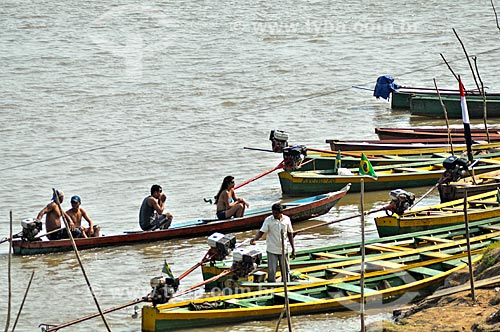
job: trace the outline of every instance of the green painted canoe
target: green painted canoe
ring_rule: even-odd
[[[440,101],[438,97],[430,96],[411,96],[410,105],[411,114],[414,115],[440,118],[444,118],[444,115]],[[462,119],[462,111],[459,97],[442,97],[443,103],[445,104],[448,118],[453,119]],[[483,118],[484,111],[483,108],[483,101],[482,97],[466,97],[469,118]],[[487,118],[496,118],[500,117],[500,97],[489,96],[487,99]]]

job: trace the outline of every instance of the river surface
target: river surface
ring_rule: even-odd
[[[354,85],[372,89],[377,76],[390,73],[400,85],[432,87],[434,77],[440,87],[456,88],[456,83],[438,53],[442,53],[457,73],[463,75],[466,88],[476,87],[459,43],[451,29],[455,27],[470,55],[477,55],[482,81],[493,91],[499,91],[500,37],[490,1],[419,0],[415,1],[329,1],[325,0],[240,2],[228,0],[204,1],[88,1],[2,0],[0,12],[0,239],[9,234],[9,211],[13,212],[14,232],[18,232],[20,220],[35,216],[49,201],[54,187],[67,193],[62,207],[69,208],[69,196],[79,195],[89,214],[107,235],[138,229],[138,208],[153,183],[161,184],[168,196],[167,205],[177,221],[213,216],[215,208],[203,201],[216,193],[224,176],[231,174],[239,183],[279,164],[281,155],[249,150],[243,147],[270,149],[269,132],[277,128],[290,134],[290,142],[327,150],[326,139],[376,138],[373,128],[388,126],[444,125],[443,121],[412,118],[405,111],[391,111],[386,101],[375,99],[370,91],[350,87]],[[159,274],[166,259],[177,276],[202,258],[207,249],[205,237],[85,251],[81,252],[82,261],[102,308],[111,307],[148,294],[150,278]],[[73,252],[12,258],[13,319],[17,313],[32,270],[36,274],[15,331],[37,331],[40,323],[59,324],[97,311]],[[297,236],[297,249],[356,241],[360,238],[360,221],[350,220]],[[359,319],[356,312],[293,317],[294,331],[359,331]],[[253,207],[268,206],[282,197],[277,175],[272,173],[239,189],[237,194],[247,199]],[[4,327],[7,314],[7,276],[8,244],[0,244],[0,329]],[[140,318],[132,318],[133,307],[107,316],[113,331],[140,331]],[[327,221],[359,212],[359,194],[350,194],[320,220]],[[276,322],[268,321],[210,328],[214,331],[272,331]],[[368,193],[365,209],[379,208],[389,200],[388,192]],[[104,325],[99,318],[66,329],[70,331],[104,331]],[[201,281],[201,272],[195,271],[181,282],[183,289]],[[367,238],[377,237],[372,217],[366,220]],[[368,315],[368,322],[390,317],[389,312]],[[252,231],[236,234],[239,242],[253,235]],[[437,201],[434,192],[421,203],[426,205]],[[411,190],[419,197],[429,188]],[[295,227],[308,226],[318,221],[309,221]],[[201,297],[201,291],[187,296]],[[264,240],[256,248],[264,250]]]

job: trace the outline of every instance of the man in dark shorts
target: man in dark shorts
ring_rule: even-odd
[[[162,187],[156,184],[151,187],[151,195],[146,197],[143,201],[140,209],[139,216],[139,223],[142,230],[167,229],[170,225],[172,221],[173,217],[169,211],[164,213],[166,196],[162,191]]]

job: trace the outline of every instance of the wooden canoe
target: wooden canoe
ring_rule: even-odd
[[[375,166],[374,169],[379,179],[359,176],[358,169],[350,169],[351,175],[341,175],[335,174],[333,169],[328,170],[306,171],[283,171],[278,174],[283,194],[290,196],[303,196],[319,194],[338,189],[351,182],[351,192],[360,192],[360,180],[364,178],[364,183],[365,191],[369,191],[392,190],[398,188],[407,188],[429,186],[435,185],[442,174],[444,169],[442,164],[443,160],[434,162],[410,163],[405,163],[397,165]],[[499,169],[499,164],[495,161],[490,164],[480,160],[478,165],[475,169],[476,174]]]
[[[411,99],[418,96],[427,96],[434,97],[438,98],[437,92],[434,89],[422,90],[400,89],[402,90],[393,91],[391,94],[391,108],[396,109],[410,109]],[[441,96],[444,97],[457,98],[459,100],[460,96],[458,91],[440,91]],[[476,92],[466,92],[466,98],[483,98]],[[486,93],[487,98],[498,98],[500,94],[496,93]]]
[[[386,258],[376,257],[368,260],[363,292],[368,307],[381,309],[385,305],[392,306],[406,304],[419,299],[433,290],[450,274],[465,267],[463,248],[457,250],[462,252],[451,254],[446,254],[438,251],[466,245],[466,239],[433,245],[434,251],[423,248],[386,254]],[[155,307],[148,305],[142,308],[142,331],[152,332],[171,331],[186,328],[206,327],[221,324],[238,323],[244,321],[270,319],[277,318],[283,310],[284,298],[284,289],[279,287],[251,292],[222,296],[206,297],[198,299],[164,304]],[[299,315],[330,312],[345,310],[358,310],[361,294],[359,269],[351,269],[343,273],[324,273],[322,280],[288,287],[287,295],[290,303],[289,307],[292,315]],[[473,261],[479,261],[486,245],[498,239],[500,232],[497,231],[470,239],[474,245],[479,243],[479,247],[472,249]],[[359,262],[359,258],[356,262],[343,264],[352,267]],[[342,266],[338,265],[336,270],[342,270]],[[326,271],[329,266],[321,266]],[[409,258],[407,263],[403,257]]]
[[[436,228],[453,225],[464,225],[464,210],[463,199],[456,200],[427,207],[413,209],[408,211],[401,215],[397,215],[376,217],[375,222],[380,237],[408,233]],[[468,196],[467,213],[469,221],[477,221],[500,216],[500,205],[498,201],[498,191],[494,190],[486,193],[472,196]]]
[[[494,190],[500,187],[500,171],[493,171],[463,178],[457,181],[446,184],[440,184],[438,187],[439,190],[441,203],[447,202],[462,198],[464,197],[465,190],[467,190],[468,196],[476,195],[482,193]]]
[[[466,233],[463,225],[455,225],[451,226],[438,228],[417,232],[367,240],[365,244],[366,258],[389,253],[421,248],[439,243],[443,243],[464,238]],[[289,262],[291,270],[322,264],[337,263],[360,258],[361,254],[360,250],[361,242],[353,242],[355,243],[341,244],[298,251],[295,259]],[[247,277],[237,276],[234,274],[229,274],[205,285],[205,290],[211,290],[215,288],[221,289],[234,287],[242,283],[247,286],[245,282],[254,280],[254,276],[251,274]],[[500,217],[470,222],[470,237],[473,237],[489,233],[496,227],[500,229]],[[207,263],[202,266],[203,279],[207,280],[231,268],[233,263],[232,259],[213,263]],[[267,271],[267,259],[264,255],[262,263],[257,268],[258,271]]]
[[[200,219],[192,221],[174,223],[168,230],[144,231],[92,238],[74,239],[79,250],[110,246],[127,245],[145,242],[158,241],[175,238],[188,238],[211,234],[215,232],[227,233],[259,228],[266,217],[271,214],[271,203],[269,207],[247,211],[243,217],[226,220],[208,219]],[[349,190],[351,186],[347,185],[339,190],[325,194],[282,203],[284,207],[284,213],[289,216],[292,222],[303,221],[327,213]],[[23,255],[39,254],[72,250],[70,239],[47,241],[34,241],[30,242],[17,239],[12,241],[14,254]]]
[[[429,139],[442,138],[447,139],[448,135],[448,130],[444,127],[412,127],[408,128],[375,128],[375,132],[380,139]],[[484,128],[471,128],[471,134],[474,140],[479,141],[487,141],[487,136]],[[453,138],[462,139],[464,136],[464,128],[450,127],[450,133]],[[488,132],[491,140],[496,141],[500,140],[500,129],[495,127],[493,128],[488,128]]]
[[[444,118],[443,110],[439,98],[434,96],[418,96],[412,96],[410,100],[410,111],[412,115],[440,118]],[[441,98],[446,107],[448,119],[462,119],[462,111],[459,97],[453,97],[447,96]],[[469,116],[471,119],[476,118],[480,119],[484,117],[484,105],[482,97],[481,98],[473,97],[467,97],[466,99]],[[493,97],[488,97],[486,101],[487,111],[487,118],[495,118],[500,117],[500,99]]]

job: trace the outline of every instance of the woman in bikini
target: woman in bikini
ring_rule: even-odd
[[[235,182],[234,181],[234,177],[230,176],[226,176],[223,181],[219,191],[215,198],[215,203],[217,207],[217,219],[222,220],[228,219],[232,217],[242,217],[244,213],[246,207],[249,207],[249,204],[242,198],[237,198],[234,189]]]

